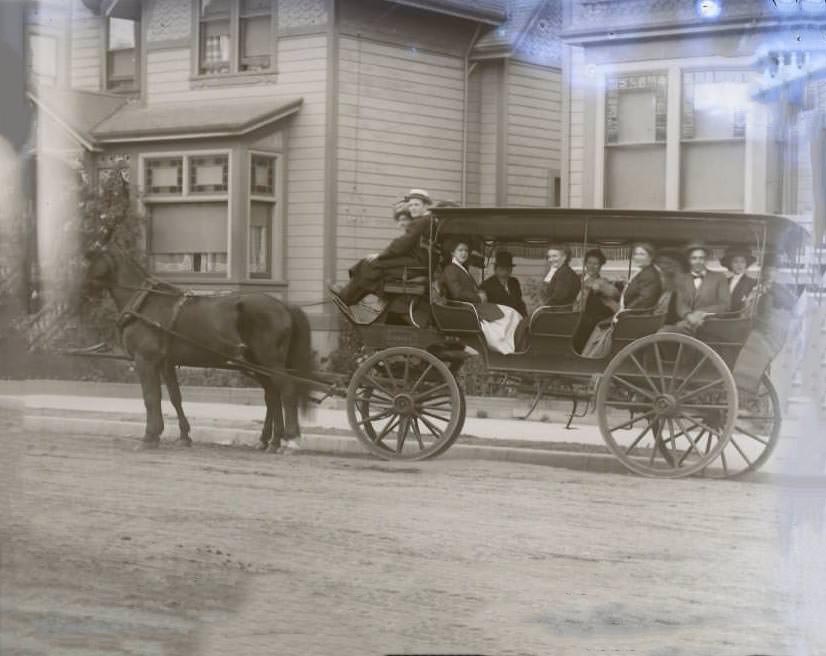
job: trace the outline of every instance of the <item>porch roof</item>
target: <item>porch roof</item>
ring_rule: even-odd
[[[410,6],[434,12],[466,18],[493,25],[501,24],[507,19],[506,6],[507,0],[385,0],[397,4]]]
[[[127,104],[92,128],[92,136],[101,143],[187,139],[212,137],[240,136],[294,114],[299,111],[303,103],[302,97],[244,100],[213,100],[194,105],[192,101],[159,103],[147,106],[132,104]]]

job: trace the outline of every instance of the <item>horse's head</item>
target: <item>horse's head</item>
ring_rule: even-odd
[[[113,251],[115,247],[110,242],[111,235],[107,232],[103,232],[101,237],[92,243],[83,255],[83,266],[85,273],[84,286],[89,294],[100,294],[104,289],[111,288],[117,279],[118,259]]]

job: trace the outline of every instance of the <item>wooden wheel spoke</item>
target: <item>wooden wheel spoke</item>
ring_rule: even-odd
[[[703,455],[697,443],[702,439],[702,432],[696,439],[692,439],[691,434],[687,431],[678,417],[674,417],[674,419],[691,445],[690,446],[678,463],[678,467],[682,465],[682,464],[694,449],[697,453],[701,458]],[[693,421],[688,418],[686,416],[687,421]]]
[[[399,424],[396,451],[397,455],[402,453],[406,437],[408,433],[410,424],[410,417],[403,417]]]
[[[733,445],[740,455],[746,462],[749,467],[753,466],[753,462],[747,457],[745,453],[736,441],[732,435],[729,441]]]
[[[726,381],[721,378],[706,384],[689,392],[685,395],[680,398],[680,402],[691,398],[718,385],[724,385]],[[728,407],[727,405],[722,407]]]
[[[372,406],[384,407],[388,408],[393,407],[394,403],[392,399],[386,399],[380,396],[356,396],[354,400],[360,403],[365,403]]]
[[[654,382],[646,370],[642,366],[633,353],[628,355],[648,383],[652,390],[655,396],[660,394],[663,390],[658,389]]]
[[[690,423],[695,427],[706,431],[714,435],[719,439],[723,439],[721,433],[718,429],[714,429],[705,424],[704,422],[694,419],[688,415],[682,414],[679,416],[684,419]],[[675,418],[679,422],[679,418]]]
[[[688,383],[694,376],[695,374],[699,372],[702,367],[708,359],[709,356],[707,354],[703,354],[703,356],[698,363],[685,379],[682,382],[674,394],[678,397]]]
[[[619,376],[615,375],[612,378],[613,381],[616,381],[625,386],[629,389],[653,401],[655,399],[655,395],[627,381],[623,378]]]
[[[740,434],[744,435],[766,446],[770,445],[769,444],[769,440],[743,428],[743,427],[739,425],[735,425],[735,431]]]
[[[418,388],[421,383],[425,378],[429,372],[433,369],[434,364],[428,364],[427,368],[425,369],[416,381],[410,391],[410,393],[414,393]]]
[[[434,424],[424,417],[420,416],[417,418],[422,421],[422,422],[430,431],[437,439],[441,439],[443,432],[437,428]]]
[[[362,426],[367,423],[371,423],[388,417],[393,414],[393,410],[386,410],[371,416],[369,416],[357,422],[357,426],[358,425]]]
[[[421,410],[418,414],[418,416],[425,416],[442,421],[449,423],[452,418],[449,416],[445,417],[439,414],[434,413],[429,411]]]
[[[384,438],[392,431],[398,426],[401,420],[401,416],[395,414],[395,419],[387,424],[382,430],[380,434],[378,434],[374,440],[376,444],[381,444]]]
[[[641,415],[634,417],[627,421],[615,426],[608,429],[608,432],[613,433],[614,431],[623,429],[627,427],[632,426],[636,423],[650,418],[654,414],[653,410]],[[649,428],[650,426],[650,420],[649,422]]]
[[[678,347],[677,354],[676,354],[668,391],[670,393],[672,393],[674,389],[674,385],[677,378],[680,362],[682,356],[683,348],[683,343],[681,342]]]
[[[403,385],[403,389],[405,389],[407,385],[410,372],[410,357],[405,354],[404,359]]]
[[[606,401],[605,404],[607,407],[622,408],[634,408],[647,407],[651,404],[641,401],[636,402],[632,401]]]
[[[728,476],[728,470],[727,461],[725,453],[725,449],[722,450],[720,455],[721,457],[721,463],[723,467],[724,472],[724,476]]]
[[[402,388],[400,388],[396,379],[391,370],[390,366],[386,360],[382,360],[381,364],[387,375],[392,384],[394,390]]]
[[[640,433],[631,445],[626,449],[625,453],[628,455],[639,443],[652,428],[654,422],[650,420],[644,430]]]
[[[414,399],[416,402],[420,402],[429,400],[433,398],[439,398],[440,395],[434,393],[445,389],[449,389],[449,383],[445,382],[435,387],[425,391],[415,396]]]
[[[417,419],[414,417],[411,422],[412,427],[414,435],[417,441],[420,450],[424,450],[425,448],[422,437],[420,428],[419,428]]]
[[[366,375],[365,379],[373,388],[377,389],[382,393],[389,399],[393,399],[396,395],[389,391],[382,385],[370,375]]]
[[[422,408],[435,409],[441,408],[447,406],[449,407],[453,405],[453,400],[448,396],[444,397],[441,396],[433,398],[437,399],[445,399],[434,403],[432,398],[420,404]]]

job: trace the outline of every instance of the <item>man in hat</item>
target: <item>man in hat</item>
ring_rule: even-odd
[[[430,208],[434,204],[428,192],[422,189],[411,189],[405,197],[407,208],[411,216],[415,219],[430,214]]]
[[[703,323],[706,317],[711,314],[727,312],[730,306],[731,298],[727,279],[724,274],[707,269],[706,264],[708,250],[703,244],[695,243],[689,245],[685,250],[689,266],[688,275],[678,277],[675,282],[676,302],[676,312],[679,319],[676,325],[667,327],[668,330],[693,335]]]
[[[521,287],[519,281],[511,275],[513,270],[513,255],[507,251],[497,251],[495,256],[494,273],[482,283],[481,288],[487,295],[488,302],[510,307],[518,311],[523,317],[527,317],[527,309],[523,300]]]
[[[394,214],[396,221],[408,223],[404,234],[396,238],[380,253],[363,258],[349,270],[350,281],[338,291],[331,287],[330,291],[338,296],[343,303],[349,306],[357,304],[368,294],[380,294],[383,290],[384,281],[389,278],[401,277],[405,267],[429,267],[428,250],[422,245],[430,233],[432,218],[429,209],[423,212],[422,208],[429,208],[429,196],[421,190],[412,190],[405,198],[408,207],[396,207]],[[415,203],[410,203],[412,195],[416,195]],[[427,203],[421,199],[426,198]]]
[[[756,261],[749,249],[736,246],[728,249],[720,260],[721,264],[730,271],[729,284],[731,299],[730,311],[740,311],[744,309],[752,292],[757,284],[757,280],[747,275],[746,270]]]

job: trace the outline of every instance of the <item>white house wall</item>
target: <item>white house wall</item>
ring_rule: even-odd
[[[102,68],[100,62],[103,46],[103,34],[101,19],[95,16],[82,4],[81,0],[72,0],[72,18],[70,30],[70,51],[71,63],[70,84],[72,88],[96,91],[100,89]]]
[[[392,205],[411,187],[425,188],[436,199],[459,199],[461,190],[463,99],[464,70],[462,60],[451,56],[405,48],[371,40],[342,36],[339,40],[338,146],[337,151],[338,183],[337,278],[345,281],[347,269],[365,254],[379,250],[398,233],[392,218]]]
[[[568,206],[573,207],[583,207],[591,205],[585,202],[584,182],[585,174],[585,108],[586,94],[584,81],[586,77],[586,65],[584,49],[579,47],[570,47],[570,54],[571,71],[569,76],[570,82],[569,94],[570,102],[569,123],[568,182]]]

